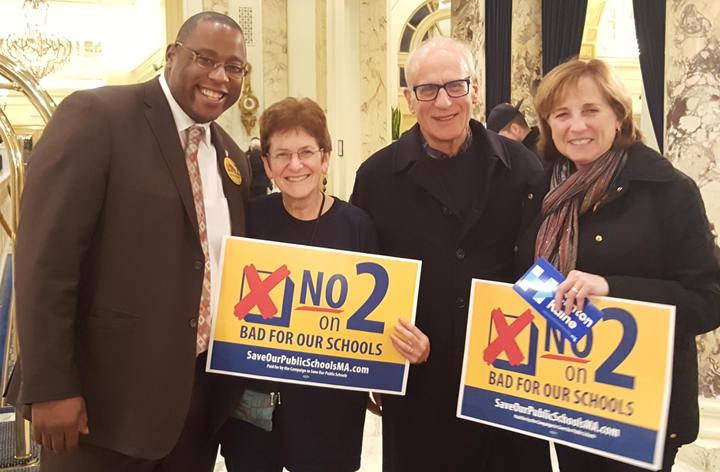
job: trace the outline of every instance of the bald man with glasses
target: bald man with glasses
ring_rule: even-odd
[[[383,438],[383,469],[392,472],[419,471],[551,471],[547,442],[457,418],[456,414],[472,277],[512,283],[514,272],[514,244],[518,230],[526,182],[542,168],[536,157],[519,143],[487,131],[483,125],[472,118],[472,106],[478,102],[478,87],[472,55],[464,45],[447,38],[435,38],[412,51],[404,67],[408,86],[404,92],[410,110],[417,118],[417,124],[395,142],[371,156],[358,170],[351,202],[370,214],[377,226],[382,254],[423,260],[415,326],[429,337],[431,347],[410,368],[406,396],[382,396]]]

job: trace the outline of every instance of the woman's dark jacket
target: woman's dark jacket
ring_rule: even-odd
[[[641,143],[636,143],[629,148],[627,162],[605,199],[594,209],[579,217],[577,270],[603,276],[609,282],[609,296],[677,306],[672,391],[667,439],[685,444],[694,441],[697,436],[699,423],[698,406],[698,377],[695,336],[712,330],[720,325],[720,269],[714,255],[714,245],[701,195],[694,181],[673,167],[667,159]],[[533,178],[525,201],[517,254],[517,271],[523,274],[533,262],[536,235],[542,222],[541,207],[543,199],[549,190],[552,167]]]

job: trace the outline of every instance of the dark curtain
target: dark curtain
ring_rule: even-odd
[[[512,17],[512,1],[506,0],[486,0],[485,4],[486,14],[485,22],[486,26],[485,36],[486,48],[486,110],[490,110],[495,106],[502,103],[510,102],[511,98],[511,39]]]
[[[639,59],[647,104],[660,152],[664,152],[664,144],[663,140],[664,134],[663,124],[664,108],[664,66],[666,11],[664,3],[659,5],[657,0],[633,0],[633,4],[637,39],[640,53]]]
[[[584,0],[542,0],[542,34],[543,74],[546,74],[558,65],[575,56],[579,55],[584,27],[588,1]]]

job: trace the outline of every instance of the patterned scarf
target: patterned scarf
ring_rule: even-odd
[[[584,168],[573,173],[574,166],[568,158],[562,158],[554,163],[550,190],[543,200],[542,209],[544,220],[537,235],[535,251],[535,259],[544,257],[565,276],[576,267],[577,259],[578,233],[579,216],[595,206],[605,198],[607,189],[625,165],[627,158],[627,152],[610,150]]]

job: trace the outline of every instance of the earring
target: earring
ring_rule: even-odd
[[[323,174],[323,178],[322,183],[323,187],[322,188],[322,192],[324,193],[326,192],[327,178],[327,174]]]

